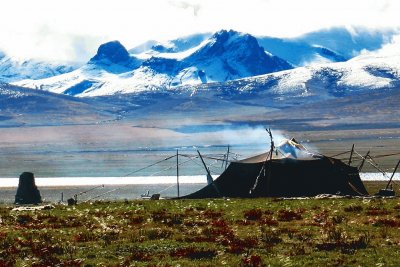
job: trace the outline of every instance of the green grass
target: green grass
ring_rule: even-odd
[[[0,206],[0,266],[140,266],[225,266],[400,266],[400,199],[331,199],[319,200],[315,199],[295,200],[263,199],[225,199],[100,202],[82,204],[72,207],[60,205],[51,210],[33,211],[11,211],[12,207]]]

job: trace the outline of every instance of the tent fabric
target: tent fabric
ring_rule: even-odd
[[[181,198],[191,199],[229,197],[248,198],[255,197],[290,197],[313,196],[320,194],[369,195],[361,180],[357,168],[348,165],[337,159],[332,158],[319,155],[320,156],[303,159],[297,159],[289,158],[275,159],[264,161],[269,153],[265,153],[242,161],[232,162],[229,166],[213,183],[206,186],[198,191]],[[256,184],[257,177],[259,178]]]

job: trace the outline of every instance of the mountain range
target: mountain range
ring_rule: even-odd
[[[223,82],[287,70],[300,67],[339,62],[344,62],[358,55],[364,51],[380,49],[387,41],[388,36],[395,35],[394,31],[371,32],[364,29],[359,29],[354,37],[348,30],[337,28],[308,34],[297,38],[287,39],[282,39],[267,37],[255,37],[241,32],[222,30],[213,34],[197,34],[162,43],[150,41],[140,46],[127,50],[119,41],[112,41],[101,45],[96,53],[86,64],[74,70],[57,75],[41,79],[27,79],[23,76],[13,84],[27,87],[76,96],[92,96],[109,95],[123,93],[136,93],[151,90],[169,90],[180,86],[195,85],[217,82]]]
[[[152,41],[128,50],[117,40],[100,45],[96,54],[85,64],[81,66],[48,65],[44,62],[25,63],[38,71],[34,77],[17,71],[9,80],[2,78],[4,82],[0,84],[0,122],[2,126],[83,124],[92,123],[97,124],[126,119],[141,127],[162,127],[173,128],[190,124],[209,125],[218,124],[229,125],[240,123],[268,124],[275,123],[281,128],[288,124],[304,127],[327,127],[332,124],[353,125],[358,123],[382,125],[386,127],[396,127],[400,125],[398,104],[400,83],[400,54],[381,54],[381,48],[388,44],[395,31],[373,32],[361,30],[354,37],[346,29],[330,29],[290,39],[282,39],[267,37],[257,37],[244,33],[222,30],[213,34],[197,34],[162,43]],[[57,73],[51,68],[36,66],[52,66],[61,70]],[[22,65],[10,64],[17,69]],[[13,62],[8,57],[4,62]],[[357,113],[358,119],[351,117]]]
[[[130,54],[124,46],[118,41],[112,41],[101,45],[96,54],[89,62],[77,70],[61,75],[40,80],[24,80],[16,83],[18,85],[71,95],[86,96],[108,95],[118,93],[130,93],[158,89],[166,89],[189,84],[197,84],[213,82],[221,82],[294,68],[293,66],[282,59],[265,52],[263,48],[259,46],[257,39],[248,34],[224,30],[216,33],[196,46],[181,52],[151,53],[156,50],[134,55]],[[156,45],[155,48],[162,51],[167,50]]]

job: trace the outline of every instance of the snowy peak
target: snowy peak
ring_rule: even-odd
[[[269,73],[272,72],[290,69],[293,67],[288,63],[279,58],[266,53],[263,48],[259,45],[256,38],[248,34],[241,33],[231,30],[230,31],[222,30],[213,35],[210,39],[209,43],[191,55],[187,60],[195,62],[209,61],[210,63],[218,59],[223,62],[227,69],[238,78],[246,76],[251,76]]]
[[[107,60],[112,63],[119,64],[130,60],[130,57],[128,52],[124,46],[118,41],[112,41],[103,44],[99,46],[97,53],[90,61],[94,62],[99,61]]]
[[[133,57],[131,57],[129,53],[125,47],[118,41],[112,41],[103,44],[99,46],[97,53],[94,57],[90,59],[89,64],[93,64],[107,66],[117,65],[132,69],[137,68],[139,64],[138,60]],[[114,72],[111,70],[110,68],[110,72]]]
[[[219,56],[217,57],[223,56],[227,53],[234,56],[250,56],[248,55],[262,56],[264,54],[264,50],[259,46],[257,40],[252,36],[248,34],[243,34],[232,30],[228,31],[222,30],[213,35],[210,39],[209,43],[192,55],[193,58],[202,59],[208,59],[212,57]]]

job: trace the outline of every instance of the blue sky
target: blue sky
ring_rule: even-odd
[[[100,44],[110,40],[120,40],[127,48],[131,48],[147,40],[153,39],[162,41],[198,32],[212,32],[222,29],[232,29],[257,35],[265,35],[281,37],[292,37],[323,28],[341,26],[349,28],[360,26],[371,28],[371,30],[390,27],[400,27],[399,11],[400,1],[396,0],[255,0],[116,0],[109,1],[96,0],[15,0],[2,2],[0,21],[0,49],[12,56],[20,58],[36,58],[72,61],[87,61],[96,51]]]

